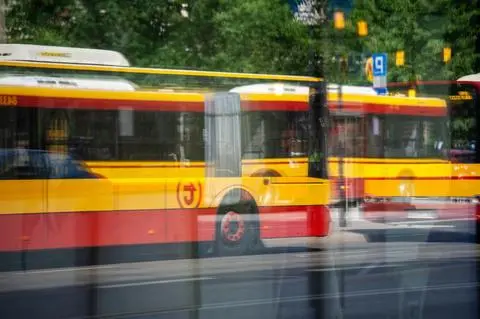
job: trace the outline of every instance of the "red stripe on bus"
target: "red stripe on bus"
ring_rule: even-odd
[[[204,102],[185,101],[147,100],[119,100],[103,99],[81,98],[48,97],[30,96],[18,96],[17,106],[47,108],[85,109],[93,109],[114,110],[124,108],[131,108],[136,110],[157,111],[177,111],[200,112],[204,112]],[[296,101],[242,101],[242,109],[246,111],[308,111],[308,103]]]
[[[121,169],[138,168],[173,168],[171,169],[179,168],[183,169],[194,168],[205,168],[206,166],[205,164],[183,165],[185,166],[179,165],[173,165],[163,164],[165,165],[159,164],[160,165],[152,164],[147,164],[123,165],[119,165],[97,164],[88,164],[89,169],[90,168],[108,168],[113,169],[117,168]]]
[[[308,163],[308,161],[302,160],[295,160],[295,158],[293,158],[289,161],[267,161],[261,160],[257,162],[242,162],[242,165],[261,165],[259,166],[266,165],[271,165],[280,164],[284,165],[289,164],[304,164]]]
[[[357,112],[363,114],[390,114],[403,115],[426,116],[445,116],[447,113],[447,108],[437,107],[423,107],[400,105],[390,106],[392,105],[382,104],[362,103],[356,102],[343,102],[341,110],[344,111]],[[331,101],[328,102],[330,110],[335,111],[340,109],[340,103]]]
[[[309,107],[308,102],[294,101],[242,101],[242,109],[246,111],[298,111],[296,112],[303,111],[308,111]]]
[[[122,169],[129,168],[204,168],[206,164],[193,164],[184,166],[172,164],[137,164],[127,165],[129,164],[121,165],[97,164],[87,164],[91,168],[118,168]],[[400,164],[405,165],[412,164],[416,165],[423,164],[427,165],[436,164],[440,164],[444,165],[449,163],[441,160],[437,161],[372,161],[350,160],[344,160],[343,163],[346,164],[358,164],[367,165],[365,164],[378,165],[380,164],[385,165]],[[302,160],[297,160],[293,158],[288,161],[276,161],[260,160],[257,162],[242,162],[242,165],[249,166],[281,165],[298,164],[308,164],[308,161]],[[332,164],[342,162],[339,160],[333,160],[329,159],[328,163]]]
[[[409,176],[403,177],[400,176],[396,177],[364,177],[365,180],[480,180],[480,176],[449,176],[427,177],[423,177]]]
[[[440,161],[392,161],[388,159],[385,160],[387,161],[371,161],[351,160],[350,159],[342,161],[345,164],[371,164],[375,165],[384,164],[392,165],[390,164],[402,164],[404,165],[413,164],[417,165],[422,164],[441,164],[446,165],[444,164],[449,164],[448,162],[439,160]],[[339,160],[328,160],[329,163],[340,163],[341,161]]]
[[[119,168],[123,169],[128,168],[188,168],[203,168],[207,166],[204,164],[198,164],[184,165],[186,166],[171,164],[172,165],[166,164],[155,164],[137,164],[127,165],[129,164],[121,165],[99,164],[88,164],[88,167],[93,168],[113,168],[111,169]],[[309,162],[305,161],[300,161],[293,159],[290,161],[270,161],[248,162],[243,162],[242,165],[260,165],[258,166],[281,164],[283,165],[288,164],[305,164]]]
[[[12,251],[109,246],[144,244],[176,243],[202,241],[210,241],[214,239],[216,208],[205,208],[203,209],[171,209],[119,211],[21,214],[0,215],[0,231],[2,238],[0,242],[0,252]],[[296,236],[325,236],[328,232],[328,210],[323,206],[287,206],[285,207],[259,207],[261,227],[260,233],[262,237],[277,238]]]
[[[17,96],[18,102],[17,106],[47,108],[86,109],[96,109],[113,110],[125,108],[131,108],[136,110],[157,111],[171,111],[204,112],[204,102],[198,102],[186,101],[126,100],[94,99],[88,98],[39,97],[38,96]],[[365,103],[349,102],[342,105],[343,110],[364,113],[393,114],[435,116],[441,116],[446,115],[446,108],[436,107],[416,107],[400,105],[393,108],[389,105]],[[309,108],[308,103],[300,101],[242,101],[242,109],[246,111],[307,111]],[[329,101],[328,104],[331,110],[339,110],[339,103],[335,101]]]
[[[79,98],[42,97],[30,96],[18,96],[18,102],[17,106],[29,107],[48,108],[82,109],[102,109],[104,110],[131,109],[150,111],[156,110],[161,111],[174,111],[179,112],[183,111],[192,112],[204,112],[204,102],[180,101],[160,101],[150,100],[146,101],[136,100],[119,100],[101,99]]]

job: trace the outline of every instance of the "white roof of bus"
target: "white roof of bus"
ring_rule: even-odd
[[[58,77],[36,76],[10,75],[0,75],[0,85],[36,87],[65,88],[87,89],[98,90],[123,91],[135,91],[137,87],[135,84],[127,80],[119,78],[106,79],[102,78],[94,79],[96,78],[80,78]]]
[[[378,95],[378,94],[372,87],[364,86],[356,86],[342,85],[342,93],[352,94],[367,95]],[[338,91],[339,85],[337,84],[330,84],[326,86],[329,91]]]
[[[458,81],[470,81],[475,82],[480,81],[480,73],[476,73],[478,74],[472,74],[464,76],[458,79]]]
[[[77,64],[99,65],[120,66],[130,66],[129,61],[120,53],[115,51],[95,49],[67,47],[21,44],[0,44],[0,60],[19,61],[46,62]]]
[[[270,93],[281,94],[285,93],[290,94],[298,94],[305,95],[309,93],[309,88],[305,86],[297,86],[280,83],[275,83],[271,84],[256,84],[237,87],[230,90],[230,92],[243,93],[272,94]],[[342,87],[342,93],[347,94],[373,95],[377,95],[376,91],[370,87],[352,86],[344,85]],[[331,84],[327,86],[328,91],[333,92],[338,91],[338,85],[334,84]]]

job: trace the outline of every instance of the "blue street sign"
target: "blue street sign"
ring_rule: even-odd
[[[385,53],[378,53],[372,55],[373,72],[373,76],[386,76],[387,74],[387,54]]]
[[[379,88],[374,88],[374,90],[378,93],[376,94],[383,95],[387,95],[388,93],[388,91],[386,87],[377,87]]]

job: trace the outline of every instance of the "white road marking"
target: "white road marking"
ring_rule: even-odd
[[[8,272],[11,274],[34,274],[51,273],[70,272],[73,270],[77,271],[90,270],[98,270],[107,269],[118,268],[118,265],[99,265],[95,266],[77,267],[72,267],[53,269],[44,269],[34,270],[20,271],[16,271]]]
[[[380,262],[376,262],[362,268],[357,274],[357,276],[363,276],[367,274],[370,271],[376,268],[385,268],[385,265],[381,265],[381,263]],[[394,265],[389,266],[392,267],[394,267]]]
[[[166,284],[174,283],[187,282],[200,281],[216,279],[213,277],[197,277],[195,278],[187,278],[169,279],[165,280],[149,281],[136,282],[128,283],[123,283],[107,285],[102,285],[97,287],[97,288],[102,289],[123,288],[128,287],[145,286],[149,285]]]
[[[374,265],[374,264],[364,267],[365,266],[347,267],[340,267],[324,268],[312,269],[308,271],[315,272],[319,272],[338,271],[355,270],[359,270],[360,268],[360,273],[359,271],[358,275],[366,268],[368,268],[368,271],[375,268],[393,268],[399,266],[399,264],[391,263],[390,264],[378,265]]]
[[[453,225],[431,225],[427,224],[425,225],[409,225],[410,228],[422,229],[437,228],[455,228],[455,226]]]
[[[430,220],[423,220],[419,221],[409,221],[395,222],[391,222],[387,223],[387,225],[396,226],[408,225],[425,224],[430,224],[433,222]],[[448,223],[466,221],[472,221],[475,219],[471,218],[462,218],[460,219],[439,219],[434,222],[439,223]]]

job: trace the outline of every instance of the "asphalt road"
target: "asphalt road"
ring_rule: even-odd
[[[97,317],[132,318],[263,318],[456,318],[479,318],[477,304],[480,299],[477,286],[478,248],[467,233],[458,231],[397,226],[386,229],[365,225],[347,233],[338,232],[326,242],[285,241],[274,244],[258,255],[221,258],[213,258],[121,264],[87,268],[57,269],[0,273],[0,318],[74,318]],[[307,245],[316,249],[304,249]]]

